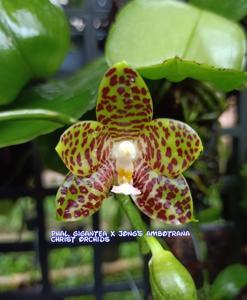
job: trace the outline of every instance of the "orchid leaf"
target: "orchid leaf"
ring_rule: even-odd
[[[5,104],[14,100],[21,90],[31,79],[44,78],[51,76],[56,72],[63,61],[69,47],[69,29],[68,22],[62,9],[56,1],[44,0],[34,0],[30,1],[16,0],[0,0],[0,94],[0,104]]]
[[[239,21],[240,20],[247,15],[247,1],[245,0],[226,0],[222,1],[208,0],[190,0],[190,3],[203,9],[209,10],[223,16],[233,20]]]
[[[188,4],[176,1],[142,0],[134,0],[125,6],[119,14],[109,34],[106,47],[106,56],[109,64],[124,60],[131,66],[139,71],[142,76],[151,79],[155,79],[166,78],[171,81],[176,82],[183,80],[188,77],[204,81],[210,82],[217,88],[223,91],[228,91],[243,86],[247,81],[247,73],[242,72],[245,63],[246,41],[243,29],[236,23],[205,10],[200,9]]]
[[[247,267],[243,265],[239,264],[235,264],[229,266],[219,273],[212,285],[211,288],[210,295],[210,299],[215,300],[231,300],[236,299],[236,297],[243,287],[247,286]]]
[[[10,105],[1,107],[3,114],[5,111],[22,110],[46,110],[61,113],[64,118],[66,114],[68,119],[73,118],[78,119],[85,113],[95,107],[96,101],[96,96],[99,82],[107,68],[104,58],[100,58],[83,69],[76,74],[66,79],[51,81],[47,83],[37,85],[33,87],[27,88],[20,95],[15,102]],[[59,120],[58,121],[53,118],[44,120],[39,120],[36,115],[33,119],[20,119],[20,116],[13,113],[11,118],[0,123],[0,147],[4,147],[29,141],[39,136],[53,131],[63,126]]]
[[[8,111],[0,112],[0,122],[16,119],[14,120],[26,120],[31,119],[36,120],[34,119],[43,120],[48,120],[53,121],[57,123],[61,123],[62,125],[67,124],[69,125],[74,123],[78,120],[73,118],[65,114],[54,111],[52,111],[44,109],[20,109],[16,110],[12,110]]]

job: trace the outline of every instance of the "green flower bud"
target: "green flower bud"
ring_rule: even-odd
[[[153,255],[149,263],[150,279],[152,290],[153,296],[153,300],[196,300],[197,298],[196,288],[192,278],[190,274],[187,270],[175,257],[170,251],[165,250],[161,247],[157,247],[156,251],[152,251]]]

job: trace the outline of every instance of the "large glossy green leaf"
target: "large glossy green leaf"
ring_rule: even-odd
[[[230,19],[236,20],[240,20],[247,15],[247,1],[245,0],[226,0],[222,1],[212,0],[190,0],[190,4],[191,3],[203,9],[207,9],[211,11],[226,17]]]
[[[242,71],[244,64],[246,45],[245,35],[243,29],[237,24],[227,19],[207,11],[201,10],[191,5],[176,1],[164,0],[134,0],[124,7],[118,16],[115,23],[111,29],[107,42],[106,49],[106,54],[109,65],[124,60],[139,71],[143,76],[152,79],[166,78],[171,81],[177,82],[189,77],[200,80],[212,82],[217,88],[224,91],[228,91],[241,86],[247,82],[247,74]]]
[[[13,117],[6,120],[6,113],[2,114],[5,121],[1,121],[1,111],[0,113],[0,147],[22,143],[33,139],[36,137],[53,131],[61,126],[61,118],[56,119],[51,112],[62,113],[61,117],[68,116],[68,117],[79,118],[86,112],[95,107],[97,91],[99,82],[107,68],[104,58],[100,58],[83,69],[76,74],[69,78],[50,82],[25,89],[15,102],[7,107]],[[52,117],[47,116],[43,117],[40,114],[40,120],[36,113],[32,120],[29,115],[20,119],[20,114],[11,112],[11,110],[25,110],[31,109],[35,112],[40,113],[39,109],[48,110]],[[2,107],[2,111],[5,111],[4,107]]]
[[[247,285],[247,266],[246,266],[239,264],[236,264],[229,266],[221,272],[219,274],[213,283],[211,288],[210,297],[211,300],[234,300],[242,288]]]
[[[51,75],[56,71],[62,62],[69,46],[69,28],[67,20],[62,9],[58,5],[56,0],[0,0],[0,104],[4,104],[13,101],[25,84],[32,78],[45,78]]]

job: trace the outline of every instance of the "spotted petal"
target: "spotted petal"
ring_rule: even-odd
[[[141,150],[143,159],[148,162],[150,168],[162,175],[172,178],[176,177],[184,171],[196,160],[203,148],[200,138],[196,132],[188,125],[182,122],[170,119],[157,119],[148,123],[142,131],[139,138],[139,146]]]
[[[94,121],[84,121],[75,124],[66,130],[61,137],[56,149],[66,166],[73,174],[80,176],[86,176],[90,175],[98,169],[100,162],[104,161],[108,159],[110,153],[111,143],[109,138],[109,134],[105,131],[104,126],[98,122]]]
[[[193,203],[189,187],[185,179],[182,175],[174,179],[159,175],[148,167],[146,163],[139,163],[134,174],[134,186],[140,190],[142,194],[135,196],[131,196],[135,203],[142,212],[153,219],[158,219],[166,223],[175,224],[186,223],[194,220],[193,217]]]
[[[145,83],[140,75],[123,62],[116,64],[106,72],[101,82],[99,89],[98,100],[96,110],[97,116],[97,120],[103,124],[108,126],[112,137],[129,138],[137,137],[139,132],[147,122],[151,121],[153,112],[151,96]]]
[[[57,220],[77,220],[82,218],[87,217],[98,211],[104,199],[107,198],[109,190],[112,186],[114,175],[114,165],[109,161],[108,164],[101,166],[96,173],[86,178],[79,177],[70,173],[67,175],[63,184],[59,189],[56,197],[57,213]]]

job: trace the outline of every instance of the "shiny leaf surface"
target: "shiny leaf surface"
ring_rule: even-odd
[[[0,93],[0,104],[4,104],[13,101],[25,84],[32,78],[45,78],[53,74],[58,68],[62,62],[69,46],[69,29],[67,20],[61,8],[56,1],[42,0],[34,0],[30,1],[24,0],[15,0],[11,1],[5,0],[1,0],[0,3]]]
[[[242,71],[244,64],[244,58],[246,50],[246,41],[243,29],[237,24],[229,20],[215,14],[197,8],[188,4],[176,1],[142,0],[134,0],[124,7],[117,17],[116,22],[112,27],[111,31],[108,38],[106,48],[106,54],[109,64],[124,60],[133,67],[137,69],[142,76],[152,79],[166,78],[171,81],[178,82],[188,77],[213,83],[215,87],[224,91],[228,91],[241,86],[247,82],[247,74]]]

